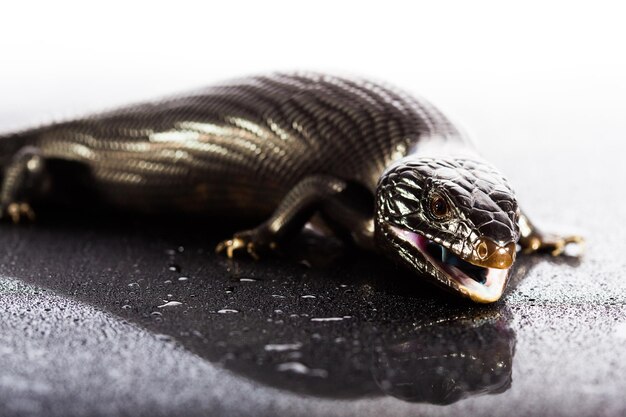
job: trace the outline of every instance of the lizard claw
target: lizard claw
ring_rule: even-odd
[[[253,259],[257,261],[260,260],[260,257],[257,252],[254,242],[248,242],[247,246],[246,244],[246,249],[248,253]]]
[[[565,251],[566,247],[570,244],[577,244],[580,248],[578,253],[582,254],[584,247],[584,238],[580,236],[575,235],[571,236],[563,237],[558,237],[554,243],[551,253],[552,256],[558,256],[562,255]]]
[[[17,224],[21,222],[25,219],[31,222],[35,220],[35,214],[33,210],[29,204],[24,202],[14,202],[9,204],[6,208],[5,213],[12,219],[13,223]]]
[[[533,253],[540,252],[549,253],[555,257],[563,255],[568,245],[575,244],[579,246],[578,256],[582,254],[584,250],[584,238],[578,235],[566,236],[565,237],[551,234],[539,234],[529,237],[524,248],[524,253]]]
[[[234,258],[236,252],[244,249],[254,260],[259,260],[260,258],[255,245],[254,241],[247,241],[246,239],[239,237],[234,237],[234,238],[220,242],[216,247],[215,252],[219,254],[225,252],[227,257],[230,259]]]
[[[277,245],[273,242],[267,244],[263,241],[259,239],[257,235],[253,232],[248,231],[235,234],[233,238],[221,242],[216,246],[215,253],[225,253],[228,258],[232,259],[238,251],[240,252],[244,250],[251,257],[255,260],[260,260],[260,253],[264,252],[268,249],[275,250]]]
[[[233,239],[229,239],[221,242],[216,246],[215,252],[219,254],[225,252],[228,258],[231,259],[234,257],[235,251],[247,247],[246,242],[240,238],[234,237]]]

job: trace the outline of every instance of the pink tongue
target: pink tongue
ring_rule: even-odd
[[[419,249],[424,250],[426,249],[429,242],[429,240],[422,236],[418,234],[413,233],[415,237],[415,244]]]
[[[409,231],[398,229],[405,239],[421,250],[420,251],[432,261],[439,265],[460,282],[464,284],[474,284],[473,279],[465,274],[462,270],[453,265],[450,265],[443,263],[438,259],[433,258],[432,256],[428,255],[426,251],[429,240],[419,234]],[[484,285],[489,286],[489,278]]]
[[[429,241],[424,237],[416,233],[398,228],[394,228],[396,232],[402,235],[404,239],[410,242],[421,250],[425,249]]]

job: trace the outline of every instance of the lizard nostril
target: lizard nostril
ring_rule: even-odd
[[[489,268],[496,268],[501,269],[510,267],[514,261],[515,257],[515,243],[511,242],[505,245],[499,244],[488,238],[481,238],[475,247],[472,257],[475,264]]]
[[[477,253],[480,259],[485,259],[488,255],[489,252],[487,243],[483,241],[477,247]]]

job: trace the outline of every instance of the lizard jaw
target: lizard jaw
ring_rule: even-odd
[[[391,230],[395,236],[409,244],[419,252],[428,263],[447,278],[454,285],[454,289],[476,302],[483,303],[491,303],[497,301],[503,294],[510,272],[510,268],[492,268],[482,267],[471,263],[452,253],[444,247],[415,232],[391,226]]]

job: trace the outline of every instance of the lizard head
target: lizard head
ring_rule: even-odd
[[[391,258],[426,277],[432,282],[477,302],[486,303],[497,301],[503,293],[516,253],[516,245],[519,235],[518,217],[520,213],[514,193],[503,176],[488,164],[474,160],[466,159],[412,158],[408,157],[389,167],[379,181],[376,196],[375,235],[377,246]]]

